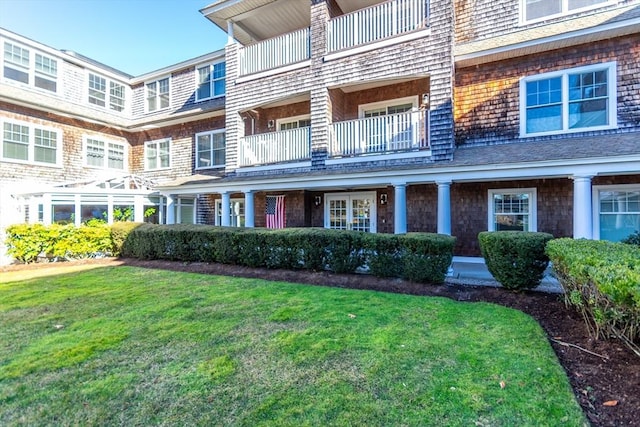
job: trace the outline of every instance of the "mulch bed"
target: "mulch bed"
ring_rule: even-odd
[[[562,295],[555,295],[536,292],[514,292],[499,288],[456,285],[452,284],[434,285],[419,284],[397,279],[383,279],[360,274],[340,275],[324,272],[315,272],[259,269],[219,264],[154,261],[102,259],[104,260],[77,261],[81,263],[97,263],[107,265],[128,265],[140,267],[254,278],[357,289],[363,289],[417,295],[441,296],[461,301],[487,301],[520,310],[534,317],[545,330],[561,364],[567,373],[576,397],[593,426],[640,426],[640,359],[617,340],[604,341],[591,339],[579,313],[565,306]],[[0,272],[26,268],[48,268],[54,264],[36,264],[38,265],[4,267]]]

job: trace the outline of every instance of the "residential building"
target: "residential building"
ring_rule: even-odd
[[[4,52],[0,94],[0,121],[5,132],[0,156],[1,228],[12,222],[83,221],[96,215],[112,221],[124,211],[135,219],[165,223],[192,222],[230,226],[264,227],[272,196],[284,196],[285,227],[320,227],[390,233],[425,231],[457,236],[456,256],[479,256],[477,237],[479,231],[513,229],[550,232],[556,236],[620,240],[640,227],[640,2],[605,0],[390,0],[216,0],[200,12],[229,34],[223,50],[134,78],[79,55],[50,48],[6,31],[0,32]]]

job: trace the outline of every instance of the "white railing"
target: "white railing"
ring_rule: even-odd
[[[380,40],[427,27],[429,15],[429,0],[392,0],[387,2],[356,11],[330,20],[327,27],[327,45],[328,52],[337,51]]]
[[[419,111],[339,122],[331,124],[330,129],[329,156],[334,157],[360,155],[367,154],[378,154],[410,150],[424,149],[429,147],[429,128],[428,111]]]
[[[239,50],[239,59],[240,75],[246,75],[277,68],[287,65],[296,63],[310,58],[309,28],[305,28],[294,32],[282,35],[257,43],[244,47]]]
[[[239,166],[252,166],[309,159],[311,154],[310,147],[310,127],[302,127],[302,128],[259,134],[245,137],[240,140],[239,155]]]

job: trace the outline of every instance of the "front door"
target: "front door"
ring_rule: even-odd
[[[376,233],[376,217],[375,192],[368,192],[366,193],[349,193],[327,194],[325,197],[325,228],[345,230],[352,230]]]

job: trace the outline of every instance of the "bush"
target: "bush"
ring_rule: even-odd
[[[400,237],[404,252],[403,257],[403,272],[402,277],[409,280],[423,283],[427,282],[436,283],[442,283],[451,264],[453,256],[453,251],[455,244],[455,238],[447,235],[434,234],[430,233],[409,233]]]
[[[548,243],[546,251],[552,262],[554,271],[564,289],[566,302],[581,311],[593,337],[617,336],[633,348],[633,341],[640,339],[640,248],[625,244],[590,240],[575,240],[566,238],[554,240]]]
[[[128,236],[135,228],[139,227],[143,223],[127,222],[115,222],[111,227],[111,238],[113,246],[112,252],[116,257],[121,253],[122,247]]]
[[[636,231],[630,235],[626,238],[621,241],[621,243],[630,244],[638,246],[640,246],[640,231]]]
[[[113,251],[113,246],[110,227],[101,222],[77,227],[71,224],[64,225],[54,224],[47,226],[40,224],[21,224],[9,226],[7,230],[6,244],[10,255],[20,262],[29,263],[34,262],[41,256],[51,259],[74,259],[110,255]]]
[[[541,281],[549,260],[545,252],[545,245],[553,238],[552,234],[536,232],[508,231],[498,231],[496,232],[481,232],[478,236],[481,252],[489,271],[502,286],[508,289],[529,289],[537,287]]]

